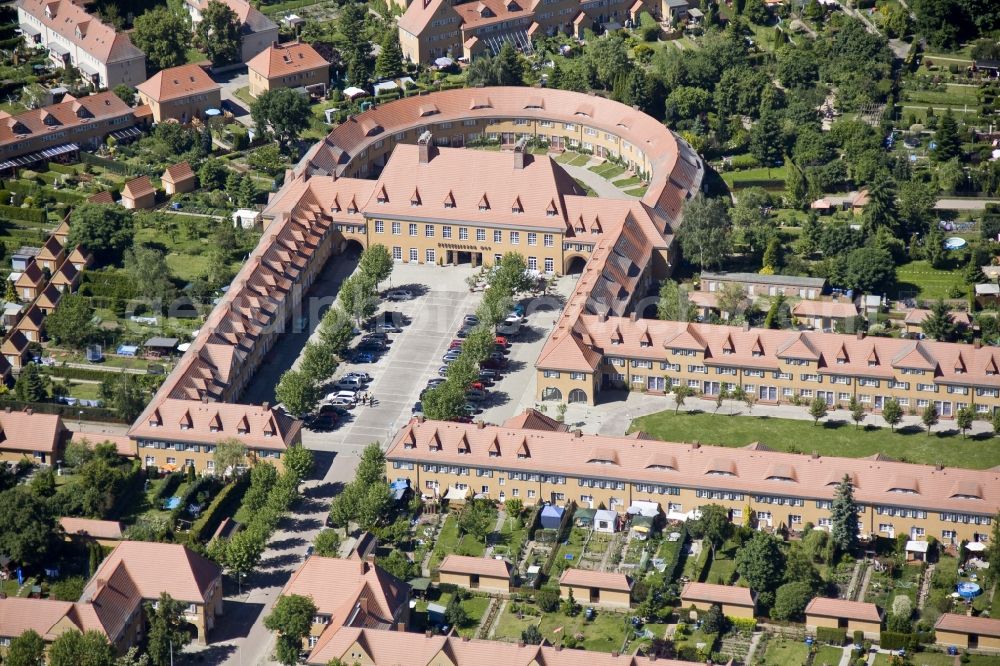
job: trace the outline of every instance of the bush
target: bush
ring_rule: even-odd
[[[742,155],[737,155],[732,157],[730,161],[730,167],[734,170],[741,170],[755,168],[761,166],[761,162],[751,155],[747,154]]]
[[[546,588],[538,591],[535,595],[535,600],[541,611],[548,613],[554,612],[559,608],[560,602],[560,595],[557,591]]]
[[[731,629],[739,633],[746,633],[755,631],[756,627],[756,618],[751,618],[733,617],[729,616],[728,619]]]
[[[842,646],[846,640],[846,629],[827,627],[817,627],[816,634],[817,641],[837,646]]]
[[[853,640],[854,644],[858,645],[862,645],[864,642],[864,632],[861,630],[855,630],[853,633]]]
[[[777,590],[772,615],[775,619],[787,620],[800,618],[806,606],[812,598],[813,594],[811,585],[806,582],[791,582],[780,586]]]

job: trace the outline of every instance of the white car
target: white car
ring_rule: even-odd
[[[346,409],[350,409],[354,407],[356,403],[354,399],[337,396],[327,401],[327,404],[334,406],[341,407]]]
[[[405,290],[395,290],[388,292],[387,299],[391,301],[405,301],[410,300],[414,297],[411,291]]]
[[[334,384],[335,388],[339,389],[356,391],[364,387],[364,381],[358,377],[350,376],[344,376]]]
[[[326,401],[331,402],[337,398],[348,400],[354,403],[357,399],[356,391],[352,390],[339,390],[326,395]]]

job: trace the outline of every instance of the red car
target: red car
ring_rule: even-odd
[[[509,342],[506,337],[499,335],[495,336],[495,344],[501,347],[505,348],[509,346]]]

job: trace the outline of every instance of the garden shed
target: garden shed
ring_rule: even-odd
[[[596,511],[593,522],[593,529],[598,532],[607,533],[613,533],[617,531],[618,521],[618,514],[614,511],[601,509]]]
[[[573,518],[574,523],[577,527],[586,528],[592,528],[594,517],[596,513],[596,509],[582,508],[575,511]]]

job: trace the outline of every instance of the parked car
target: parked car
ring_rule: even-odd
[[[510,341],[506,337],[498,334],[495,338],[495,344],[502,347],[506,348],[506,347],[510,346]]]
[[[383,332],[374,332],[366,334],[361,340],[376,340],[386,342],[389,340],[387,333]]]
[[[521,325],[521,319],[515,316],[510,316],[496,326],[496,333],[505,336],[513,336],[520,333]]]
[[[375,354],[370,351],[361,350],[359,349],[354,355],[352,360],[356,363],[375,363]]]
[[[407,301],[413,299],[413,293],[407,290],[395,290],[388,292],[387,299],[391,301]]]
[[[486,384],[489,385],[496,381],[499,377],[499,373],[492,369],[484,369],[486,368],[480,370],[479,375],[479,379]]]
[[[411,409],[411,414],[415,416],[423,416],[422,402],[417,400]]]
[[[355,402],[357,398],[357,393],[355,390],[347,389],[339,389],[333,392],[332,392],[326,396],[326,401],[329,402],[337,398],[344,398]]]
[[[350,409],[354,407],[356,403],[353,398],[347,398],[337,396],[339,397],[334,397],[328,400],[328,404],[334,406]]]
[[[358,350],[367,351],[380,351],[386,348],[385,342],[377,339],[363,339],[359,344],[357,348]]]
[[[398,333],[402,332],[402,329],[391,322],[376,322],[370,325],[370,329],[376,333]]]
[[[430,379],[427,383],[427,387],[432,388],[437,386],[445,382],[446,380],[445,378],[438,377]]]
[[[365,382],[358,378],[345,376],[343,377],[334,384],[334,387],[338,389],[353,390],[358,390],[364,387]]]
[[[461,352],[458,350],[450,350],[443,355],[442,360],[447,363],[456,360],[461,356]]]
[[[447,365],[446,365],[439,367],[438,372],[439,377],[443,377],[442,378],[446,377],[448,369]]]
[[[470,326],[463,326],[457,331],[456,336],[463,339],[467,337],[472,331],[474,327]]]
[[[452,340],[449,346],[449,350],[455,349],[459,349],[463,346],[464,342],[463,340]]]
[[[344,377],[355,377],[361,381],[365,383],[369,383],[373,379],[371,375],[365,372],[359,371],[354,371],[345,373]]]
[[[466,399],[472,402],[481,402],[486,399],[486,392],[481,389],[471,389],[466,392]]]
[[[473,314],[468,314],[463,318],[464,325],[473,326],[477,325],[480,322],[477,316]]]

